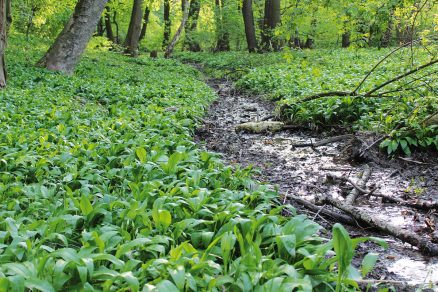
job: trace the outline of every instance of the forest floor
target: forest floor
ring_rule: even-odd
[[[368,167],[372,170],[367,186],[377,187],[381,194],[398,197],[403,199],[410,198],[429,200],[438,197],[438,161],[435,154],[421,154],[410,161],[401,158],[390,160],[378,152],[378,146],[371,149],[368,161],[351,161],[344,151],[349,147],[348,142],[343,141],[331,143],[320,147],[307,147],[293,148],[293,144],[319,141],[326,138],[327,134],[312,132],[304,129],[286,130],[275,133],[258,134],[236,133],[235,126],[247,122],[255,122],[265,119],[273,114],[275,105],[271,102],[237,91],[230,80],[208,79],[207,83],[217,92],[218,98],[211,106],[205,118],[203,126],[197,130],[196,141],[207,149],[222,154],[227,163],[245,166],[253,166],[256,170],[258,179],[269,184],[278,185],[284,203],[291,203],[301,212],[306,213],[328,230],[336,221],[304,208],[290,198],[291,194],[312,202],[324,195],[340,198],[353,189],[348,184],[328,183],[327,175],[345,176],[357,181],[358,174]],[[385,239],[389,244],[389,248],[385,250],[370,243],[360,248],[358,252],[374,251],[381,254],[372,277],[379,280],[402,281],[403,290],[411,291],[413,285],[427,288],[438,284],[438,258],[421,254],[418,249],[393,237],[358,226],[348,226],[351,237],[366,236],[376,236]],[[402,229],[406,229],[428,238],[433,242],[438,240],[438,234],[434,227],[438,218],[436,213],[419,210],[384,202],[380,199],[360,197],[355,204],[370,215],[381,219]],[[369,133],[360,133],[360,139],[370,144],[376,136]],[[332,210],[332,206],[324,205],[323,209]]]

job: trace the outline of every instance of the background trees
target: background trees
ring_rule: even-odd
[[[415,17],[417,35],[428,27],[428,35],[433,34],[433,29],[436,25],[437,6],[434,1],[426,0],[354,1],[340,0],[333,1],[319,0],[314,1],[308,0],[191,0],[189,4],[189,15],[180,39],[175,48],[193,51],[254,50],[258,48],[265,50],[279,50],[286,47],[348,47],[352,45],[356,47],[384,47],[409,41],[412,33],[410,29]],[[164,50],[172,37],[172,33],[177,31],[183,15],[182,2],[174,0],[150,0],[146,1],[122,0],[110,0],[103,15],[100,30],[114,43],[122,42],[129,48],[138,46],[142,51]],[[53,0],[18,0],[13,2],[14,30],[24,33],[54,38],[62,29],[70,17],[77,2],[76,0],[57,1]],[[140,35],[133,37],[130,23],[137,23],[142,14]]]

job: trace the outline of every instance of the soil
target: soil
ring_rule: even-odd
[[[253,134],[242,132],[236,133],[235,126],[247,122],[257,122],[273,115],[275,104],[237,91],[229,80],[207,80],[208,84],[217,92],[218,98],[210,107],[203,126],[197,130],[196,141],[207,149],[221,154],[227,163],[257,168],[256,179],[278,187],[284,203],[293,204],[299,211],[307,214],[328,230],[335,223],[332,219],[323,217],[304,208],[288,197],[292,194],[313,202],[325,194],[342,200],[353,188],[348,184],[328,183],[327,174],[352,178],[354,181],[367,165],[372,168],[372,175],[367,184],[368,189],[376,187],[380,193],[405,199],[410,198],[438,201],[438,158],[436,153],[419,154],[413,158],[398,158],[390,160],[375,147],[368,151],[365,159],[358,160],[351,156],[351,151],[345,151],[354,146],[347,141],[341,141],[318,147],[293,147],[292,144],[314,142],[343,133],[318,133],[303,129],[287,130],[275,133]],[[390,284],[400,291],[411,291],[416,287],[424,288],[438,287],[438,257],[429,257],[419,252],[417,248],[392,237],[359,226],[348,226],[351,237],[362,236],[376,236],[385,239],[391,246],[385,250],[371,243],[363,244],[358,251],[358,258],[371,251],[380,253],[379,262],[369,278],[381,280],[393,280],[400,283]],[[401,228],[405,228],[438,242],[438,233],[435,229],[435,224],[438,220],[438,213],[418,210],[383,202],[378,198],[366,198],[360,197],[354,205]],[[370,146],[377,138],[373,133],[361,133],[356,136]],[[323,207],[339,212],[330,206]],[[355,263],[360,265],[360,259]]]

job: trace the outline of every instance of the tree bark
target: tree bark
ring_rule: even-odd
[[[37,64],[38,66],[45,67],[49,70],[58,71],[69,74],[73,72],[75,67],[78,62],[88,43],[103,11],[108,0],[79,0],[72,16],[64,28],[48,51],[44,56]]]
[[[0,0],[0,88],[6,87],[7,74],[5,60],[5,51],[7,43],[7,38],[9,27],[12,20],[11,15],[11,4],[10,0]]]
[[[188,50],[193,52],[197,52],[201,51],[201,48],[198,42],[194,39],[193,34],[196,30],[200,11],[200,1],[198,0],[191,0],[190,2],[190,6],[188,15],[188,19],[185,25],[185,45],[189,46],[188,47]]]
[[[257,42],[254,23],[254,20],[252,4],[252,0],[243,0],[242,8],[243,20],[244,20],[245,32],[247,43],[249,53],[256,52],[257,48]]]
[[[139,39],[140,41],[144,39],[146,35],[147,28],[149,21],[150,12],[150,8],[147,6],[145,9],[145,11],[143,17],[143,23],[142,28],[141,30]]]
[[[165,53],[165,58],[167,58],[171,57],[174,48],[182,32],[183,28],[184,28],[188,18],[189,8],[188,0],[184,0],[184,4],[183,5],[184,9],[183,14],[183,18],[179,27],[172,40],[167,47]]]
[[[116,40],[112,27],[110,15],[110,7],[108,6],[106,6],[104,18],[105,20],[105,25],[107,38],[112,42],[115,42]]]
[[[167,46],[169,42],[171,30],[170,10],[170,1],[168,0],[164,0],[164,14],[163,12],[164,25],[163,42],[162,44],[163,48],[167,47]]]
[[[138,47],[142,24],[142,10],[143,0],[134,0],[133,5],[130,22],[126,39],[124,44],[126,48],[126,52],[130,54],[130,55],[134,57],[138,56]]]
[[[280,43],[278,39],[274,37],[274,31],[280,22],[281,17],[280,4],[280,0],[265,0],[264,19],[263,24],[262,37],[262,41],[263,49],[267,51],[273,50],[277,52],[280,48]]]

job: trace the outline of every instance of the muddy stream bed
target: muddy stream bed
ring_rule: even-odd
[[[341,158],[346,145],[345,140],[318,147],[292,147],[293,144],[319,141],[329,136],[306,130],[285,130],[274,134],[270,133],[260,134],[236,133],[235,126],[242,123],[259,121],[273,115],[275,104],[245,94],[234,89],[231,82],[224,80],[207,80],[208,84],[217,92],[218,98],[211,106],[205,118],[203,126],[197,130],[196,140],[202,147],[221,154],[227,163],[245,166],[252,165],[260,171],[255,175],[259,181],[278,186],[282,202],[291,204],[329,230],[335,221],[304,208],[292,200],[287,196],[294,195],[313,202],[323,195],[329,195],[342,200],[342,195],[351,191],[352,187],[347,184],[327,183],[327,175],[348,177],[355,181],[366,166],[373,170],[366,187],[376,186],[381,194],[403,198],[407,196],[429,200],[438,201],[438,164],[435,156],[423,157],[424,164],[398,159],[393,161],[383,160],[357,162],[353,163]],[[375,236],[383,238],[391,245],[385,250],[369,242],[358,249],[358,254],[373,251],[380,253],[379,261],[370,277],[380,280],[391,280],[404,282],[401,290],[412,291],[414,286],[426,288],[438,284],[438,257],[429,257],[419,252],[416,248],[395,238],[366,228],[346,226],[352,237],[361,236]],[[390,203],[385,203],[379,198],[359,198],[354,205],[370,214],[399,227],[407,229],[438,242],[438,231],[434,231],[435,219],[438,226],[438,214],[431,212],[424,212]],[[330,206],[323,207],[338,212]]]

